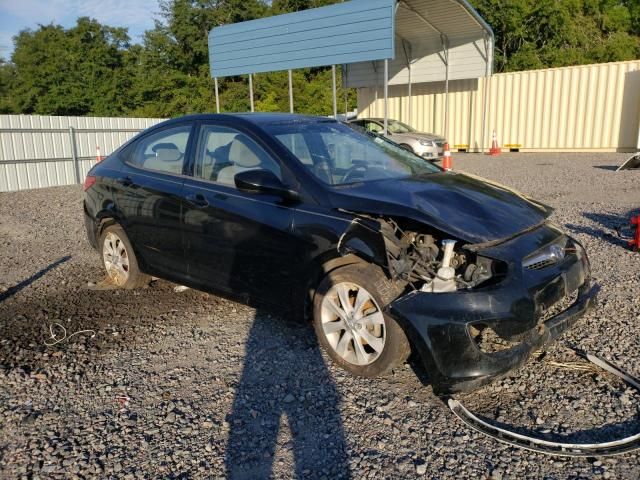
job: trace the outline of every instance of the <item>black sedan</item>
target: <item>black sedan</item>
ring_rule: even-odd
[[[312,319],[319,342],[334,361],[354,374],[370,377],[390,371],[414,351],[422,358],[437,394],[472,389],[522,364],[531,353],[554,339],[594,304],[597,287],[591,283],[588,257],[580,244],[546,221],[552,209],[502,186],[461,173],[446,172],[380,137],[364,135],[332,119],[280,114],[194,115],[158,124],[135,137],[90,171],[85,183],[85,219],[89,241],[101,254],[109,282],[124,289],[144,286],[153,276],[252,303],[268,303]]]

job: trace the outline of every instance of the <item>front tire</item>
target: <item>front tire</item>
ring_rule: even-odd
[[[387,373],[405,361],[410,354],[410,345],[403,330],[394,319],[383,313],[384,307],[396,298],[398,293],[379,267],[367,264],[358,264],[341,267],[331,272],[321,281],[314,297],[314,327],[319,343],[334,362],[353,374],[365,377],[375,377]]]
[[[124,289],[133,289],[142,287],[146,285],[150,282],[151,278],[140,271],[136,257],[131,244],[126,234],[120,225],[115,224],[105,228],[101,235],[99,245],[103,263],[108,279],[114,286]]]

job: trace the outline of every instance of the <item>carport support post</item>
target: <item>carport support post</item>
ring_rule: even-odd
[[[485,153],[485,144],[486,130],[488,107],[489,76],[489,39],[486,34],[484,38],[485,54],[485,75],[483,85],[483,93],[484,97],[483,102],[482,125],[482,134],[480,149],[481,147],[481,153]]]
[[[408,76],[408,122],[410,126],[412,123],[412,80],[411,76],[412,72],[411,57],[412,57],[411,52],[411,45],[407,40],[402,39],[402,44],[405,55],[406,62],[407,66]]]
[[[252,74],[249,74],[249,84],[250,100],[250,104],[251,112],[255,112],[254,104],[254,100],[253,83],[253,79]]]
[[[389,63],[388,59],[385,59],[384,64],[384,135],[386,136],[388,133],[388,67]]]
[[[409,61],[408,66],[408,122],[411,127],[412,125],[412,87],[411,68],[411,64]]]
[[[640,151],[640,125],[639,123],[638,129],[638,133],[637,146],[637,150]]]
[[[220,111],[219,90],[218,85],[218,81],[217,77],[214,77],[215,98],[216,100],[216,111],[219,115]]]
[[[69,131],[70,142],[71,152],[74,174],[76,179],[76,183],[81,183],[80,171],[79,167],[76,142],[75,133],[74,127],[70,126]]]
[[[448,135],[449,121],[449,54],[448,41],[447,36],[441,35],[441,41],[443,49],[444,58],[445,66],[445,105],[444,126],[443,130],[445,138],[448,142],[450,140]]]
[[[290,113],[294,113],[293,92],[293,85],[292,70],[288,70],[289,92],[290,109]]]
[[[344,90],[345,110],[345,123],[348,119],[348,101],[347,72],[347,68],[348,68],[346,64],[342,64],[342,85]]]
[[[332,77],[333,99],[333,108],[334,118],[338,119],[337,118],[337,110],[338,112],[337,103],[337,94],[336,73],[336,67],[334,64],[332,67]],[[346,117],[345,120],[346,122]]]

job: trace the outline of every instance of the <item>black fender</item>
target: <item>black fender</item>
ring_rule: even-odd
[[[96,229],[97,238],[99,238],[105,228],[110,225],[116,223],[124,227],[123,224],[123,217],[119,212],[114,202],[110,200],[104,202],[100,211],[96,213],[95,217],[97,230]]]
[[[340,238],[337,247],[338,253],[343,256],[350,255],[355,255],[370,263],[376,264],[388,272],[389,268],[387,250],[383,232],[383,226],[381,222],[369,218],[355,217]]]

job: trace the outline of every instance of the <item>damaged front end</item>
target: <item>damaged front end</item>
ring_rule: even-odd
[[[400,322],[423,360],[435,392],[441,394],[472,390],[522,365],[532,353],[555,339],[595,304],[598,287],[591,283],[589,261],[581,244],[545,223],[507,240],[479,245],[451,239],[445,233],[405,220],[373,217],[359,214],[339,241],[338,250],[342,255],[355,254],[386,269],[399,295],[387,308],[387,312]]]

